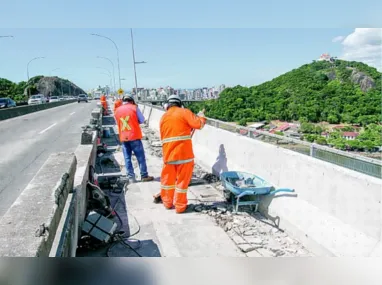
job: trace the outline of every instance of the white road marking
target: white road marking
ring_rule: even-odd
[[[74,112],[73,112],[69,114],[70,116],[76,113]]]
[[[55,123],[53,124],[40,132],[38,133],[41,134],[42,134],[48,130],[56,125],[58,123]]]

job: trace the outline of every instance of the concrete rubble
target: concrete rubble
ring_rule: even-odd
[[[224,230],[241,251],[250,257],[279,257],[314,256],[306,248],[297,241],[287,235],[288,234],[277,228],[259,213],[255,213],[250,210],[243,207],[239,213],[234,214],[232,205],[226,203],[223,197],[223,187],[216,176],[205,171],[199,166],[195,164],[194,171],[194,177],[204,179],[209,184],[200,186],[191,186],[189,190],[194,194],[200,198],[194,206],[194,211],[210,216],[215,222],[219,226]],[[160,140],[154,131],[145,126],[141,126],[144,134],[144,139],[149,141],[149,149],[145,150],[152,155],[162,157]],[[132,162],[136,165],[136,159]],[[203,187],[198,192],[198,188]],[[205,193],[211,193],[209,196]],[[207,187],[208,191],[205,191]]]

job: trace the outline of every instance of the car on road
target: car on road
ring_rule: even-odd
[[[87,95],[83,94],[80,94],[78,97],[78,103],[83,102],[84,102],[88,103],[88,99]]]
[[[28,105],[31,105],[42,104],[46,103],[46,99],[47,100],[44,95],[40,94],[36,94],[38,95],[33,95],[29,98],[28,103]]]
[[[10,108],[12,107],[16,107],[16,102],[9,98],[0,98],[0,109]]]
[[[59,96],[52,96],[51,98],[50,96],[50,101],[49,102],[51,103],[55,102],[59,102],[60,101],[58,97]]]

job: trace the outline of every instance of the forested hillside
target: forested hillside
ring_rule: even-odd
[[[236,121],[242,123],[278,119],[285,121],[292,121],[303,120],[311,122],[317,122],[326,121],[330,123],[360,123],[364,125],[381,122],[381,89],[381,73],[374,68],[362,63],[338,60],[334,62],[320,61],[304,65],[263,84],[247,88],[240,86],[226,89],[220,94],[220,98],[202,103],[191,104],[190,108],[194,111],[200,110],[202,106],[206,109],[206,116],[226,121]]]
[[[36,94],[43,94],[46,96],[51,96],[72,95],[86,94],[86,92],[73,83],[66,79],[55,77],[35,76],[30,79],[28,84],[24,81],[17,83],[8,80],[0,77],[0,98],[8,97],[18,102],[27,100],[27,94],[33,95]]]

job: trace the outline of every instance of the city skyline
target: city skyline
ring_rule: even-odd
[[[136,61],[146,61],[147,64],[137,66],[138,87],[154,88],[169,85],[175,88],[197,88],[203,86],[215,86],[223,83],[230,86],[240,85],[245,86],[257,85],[270,80],[284,73],[317,59],[322,53],[328,53],[341,59],[361,61],[381,69],[381,29],[138,29],[134,31]],[[125,91],[134,87],[134,78],[129,29],[0,29],[0,34],[13,35],[12,39],[2,39],[0,43],[0,77],[17,82],[27,80],[26,67],[28,61],[35,57],[45,57],[30,64],[29,70],[31,76],[40,75],[54,75],[67,78],[85,90],[100,85],[110,85],[110,76],[101,72],[98,67],[104,68],[109,74],[115,73],[118,87],[116,50],[111,42],[97,37],[91,37],[91,32],[107,36],[114,40],[120,52],[122,86]],[[113,66],[107,60],[96,57],[103,57],[110,60]],[[172,43],[181,41],[182,45]]]

